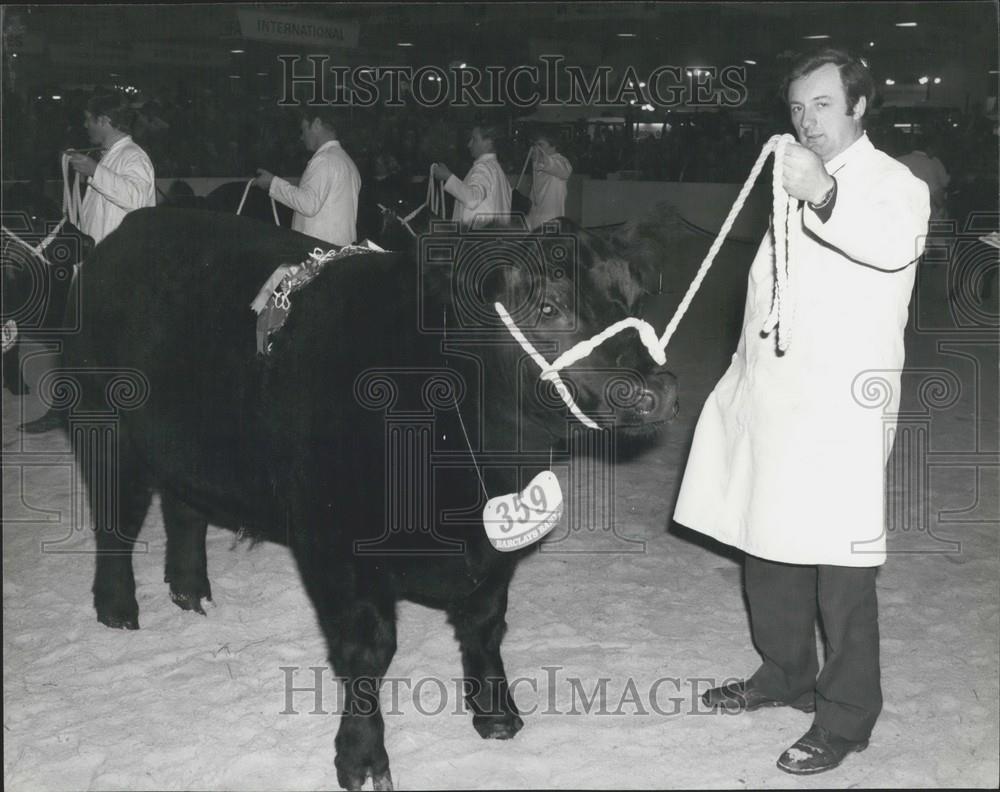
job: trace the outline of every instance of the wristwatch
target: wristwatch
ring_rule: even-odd
[[[810,202],[809,205],[813,210],[823,209],[832,201],[837,191],[837,182],[835,178],[833,178],[833,185],[818,204]]]

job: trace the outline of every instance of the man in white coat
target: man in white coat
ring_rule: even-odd
[[[155,206],[156,202],[154,167],[145,151],[134,142],[129,134],[135,113],[119,96],[111,94],[96,94],[88,100],[84,115],[84,126],[91,141],[102,148],[103,153],[99,161],[79,152],[68,152],[70,166],[88,180],[87,189],[80,206],[80,230],[98,243],[119,226],[127,213],[136,209]]]
[[[474,162],[463,181],[457,178],[446,165],[437,162],[433,166],[433,176],[444,182],[444,189],[456,198],[453,213],[453,220],[459,221],[463,228],[469,228],[478,217],[480,224],[494,220],[505,222],[509,220],[511,205],[511,186],[497,158],[495,145],[500,133],[499,129],[492,126],[481,125],[473,128],[467,145]]]
[[[315,152],[307,165],[297,187],[263,169],[258,169],[255,184],[269,193],[270,197],[293,209],[292,229],[337,246],[351,245],[357,238],[356,228],[361,178],[355,163],[339,143],[334,115],[325,109],[309,110],[300,121],[301,139],[307,150]]]
[[[565,215],[565,204],[567,192],[567,183],[572,173],[572,167],[567,158],[558,151],[557,147],[545,132],[536,135],[532,150],[533,174],[531,193],[532,205],[526,223],[531,230],[537,229],[545,222]]]
[[[88,100],[84,113],[84,126],[91,142],[101,147],[103,153],[98,161],[78,151],[67,151],[70,167],[86,179],[87,188],[80,205],[79,230],[99,243],[120,225],[128,212],[156,205],[154,168],[146,152],[133,141],[129,133],[136,114],[118,94],[97,93]],[[64,425],[67,412],[61,409],[51,408],[40,417],[19,427],[28,434],[40,434]]]
[[[875,88],[864,61],[838,50],[825,50],[799,60],[790,70],[785,94],[799,144],[788,144],[782,165],[786,192],[801,202],[793,225],[802,232],[790,266],[795,315],[783,319],[789,347],[777,353],[774,333],[763,335],[762,326],[771,309],[775,283],[772,238],[766,234],[750,270],[743,330],[732,363],[707,400],[699,420],[674,515],[675,521],[745,551],[745,582],[753,640],[764,662],[749,679],[709,690],[702,698],[708,706],[740,711],[787,705],[815,714],[812,728],[779,758],[778,767],[793,774],[811,774],[835,768],[849,752],[864,750],[882,705],[875,572],[885,560],[884,471],[894,427],[904,355],[903,340],[917,257],[922,253],[929,212],[928,189],[902,165],[874,147],[863,131],[863,118]],[[819,669],[814,632],[817,616],[822,617],[826,646],[826,663]]]

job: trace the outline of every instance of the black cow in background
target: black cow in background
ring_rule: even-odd
[[[336,745],[336,777],[343,788],[360,789],[370,775],[376,789],[392,788],[377,690],[396,648],[395,602],[405,598],[445,610],[460,645],[467,703],[482,738],[512,738],[523,725],[508,688],[499,648],[504,633],[508,587],[517,563],[531,548],[501,554],[486,539],[481,516],[486,497],[516,492],[547,466],[550,449],[564,449],[573,419],[496,317],[492,303],[503,301],[533,343],[554,359],[553,342],[562,350],[628,315],[638,315],[650,275],[566,222],[554,236],[508,236],[496,229],[476,237],[433,237],[453,258],[425,271],[407,254],[356,254],[334,261],[292,298],[292,309],[265,354],[258,354],[250,302],[277,264],[301,262],[320,240],[239,218],[159,208],[135,211],[93,252],[80,288],[86,321],[80,333],[68,339],[63,364],[79,382],[79,404],[70,405],[70,425],[118,400],[118,468],[92,464],[87,432],[75,432],[80,469],[90,492],[98,552],[93,594],[98,620],[111,627],[139,628],[131,552],[155,490],[160,493],[167,538],[166,576],[172,597],[183,609],[200,610],[201,598],[210,597],[204,542],[208,522],[288,542],[325,635],[334,672],[345,680],[345,700]],[[617,336],[564,375],[581,408],[628,437],[649,438],[676,414],[676,380],[655,368],[632,332]],[[421,418],[404,445],[424,452],[396,457],[391,432],[401,415]],[[103,502],[105,476],[119,477],[117,510]]]
[[[57,226],[62,216],[61,209],[38,188],[17,182],[4,189],[2,196],[2,219],[3,230],[0,255],[3,272],[3,297],[2,318],[4,326],[3,365],[3,385],[15,395],[30,391],[23,379],[20,360],[21,340],[26,334],[38,337],[59,336],[71,329],[68,324],[76,318],[65,316],[74,269],[94,247],[93,240],[67,221],[50,240],[49,235]],[[41,251],[31,250],[45,244]]]
[[[181,180],[174,180],[162,198],[162,207],[208,210],[236,215],[246,186],[246,181],[227,182],[215,188],[205,196],[196,196],[189,184]],[[256,187],[251,187],[248,193],[240,215],[246,217],[270,224],[275,225],[274,214],[271,201],[267,193]],[[293,210],[280,202],[275,202],[279,223],[282,227],[290,228]]]

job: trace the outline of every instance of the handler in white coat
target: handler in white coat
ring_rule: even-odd
[[[119,226],[127,213],[136,209],[155,206],[156,201],[154,168],[146,152],[133,141],[129,133],[134,113],[120,97],[112,94],[97,94],[89,99],[84,114],[84,126],[92,143],[102,146],[103,152],[99,162],[79,152],[68,152],[70,167],[89,179],[87,189],[80,206],[80,230],[98,243]]]
[[[480,224],[494,220],[505,222],[509,220],[511,205],[511,186],[497,158],[495,151],[495,143],[500,130],[489,126],[477,126],[472,129],[467,145],[474,162],[464,180],[460,180],[443,163],[434,163],[433,176],[444,182],[444,189],[456,198],[453,213],[453,220],[459,221],[462,227],[470,227],[478,217]]]
[[[558,151],[556,145],[543,133],[536,135],[532,153],[533,167],[533,178],[531,192],[532,206],[527,218],[528,229],[536,230],[545,222],[565,215],[565,205],[567,193],[567,184],[572,172],[572,167],[567,158]]]
[[[355,163],[339,142],[334,118],[323,111],[308,112],[300,121],[301,139],[307,150],[315,152],[307,165],[297,187],[263,169],[258,169],[254,183],[269,193],[270,197],[293,209],[292,229],[337,246],[351,245],[357,238],[356,228],[361,178]]]
[[[886,556],[884,521],[884,469],[891,446],[904,356],[903,340],[917,257],[922,253],[929,213],[928,188],[899,163],[875,148],[864,133],[862,119],[873,93],[873,81],[865,63],[840,50],[825,50],[796,62],[788,78],[786,98],[800,145],[789,144],[784,159],[784,186],[791,197],[805,202],[795,221],[802,229],[789,280],[795,309],[784,330],[790,347],[778,354],[773,333],[763,338],[761,328],[771,309],[775,283],[771,235],[766,236],[751,267],[742,334],[730,367],[709,397],[700,417],[673,518],[679,523],[745,551],[745,583],[754,642],[764,662],[750,679],[707,691],[705,704],[740,711],[787,704],[815,714],[813,727],[778,759],[779,768],[795,774],[817,773],[837,766],[849,752],[863,750],[882,706],[875,577]],[[819,672],[814,633],[818,605],[826,637],[826,663]]]

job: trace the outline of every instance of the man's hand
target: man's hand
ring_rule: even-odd
[[[69,156],[69,163],[72,168],[79,173],[85,176],[92,176],[95,172],[98,163],[87,155],[74,152],[70,150],[66,152]]]
[[[265,169],[257,169],[257,175],[253,180],[254,185],[260,188],[266,192],[269,191],[274,175]]]
[[[448,167],[441,163],[434,163],[433,168],[433,173],[434,177],[442,181],[447,181],[449,177],[453,174]]]
[[[818,205],[834,185],[834,180],[827,172],[820,157],[810,150],[796,143],[790,143],[786,146],[783,162],[783,187],[791,197]]]

